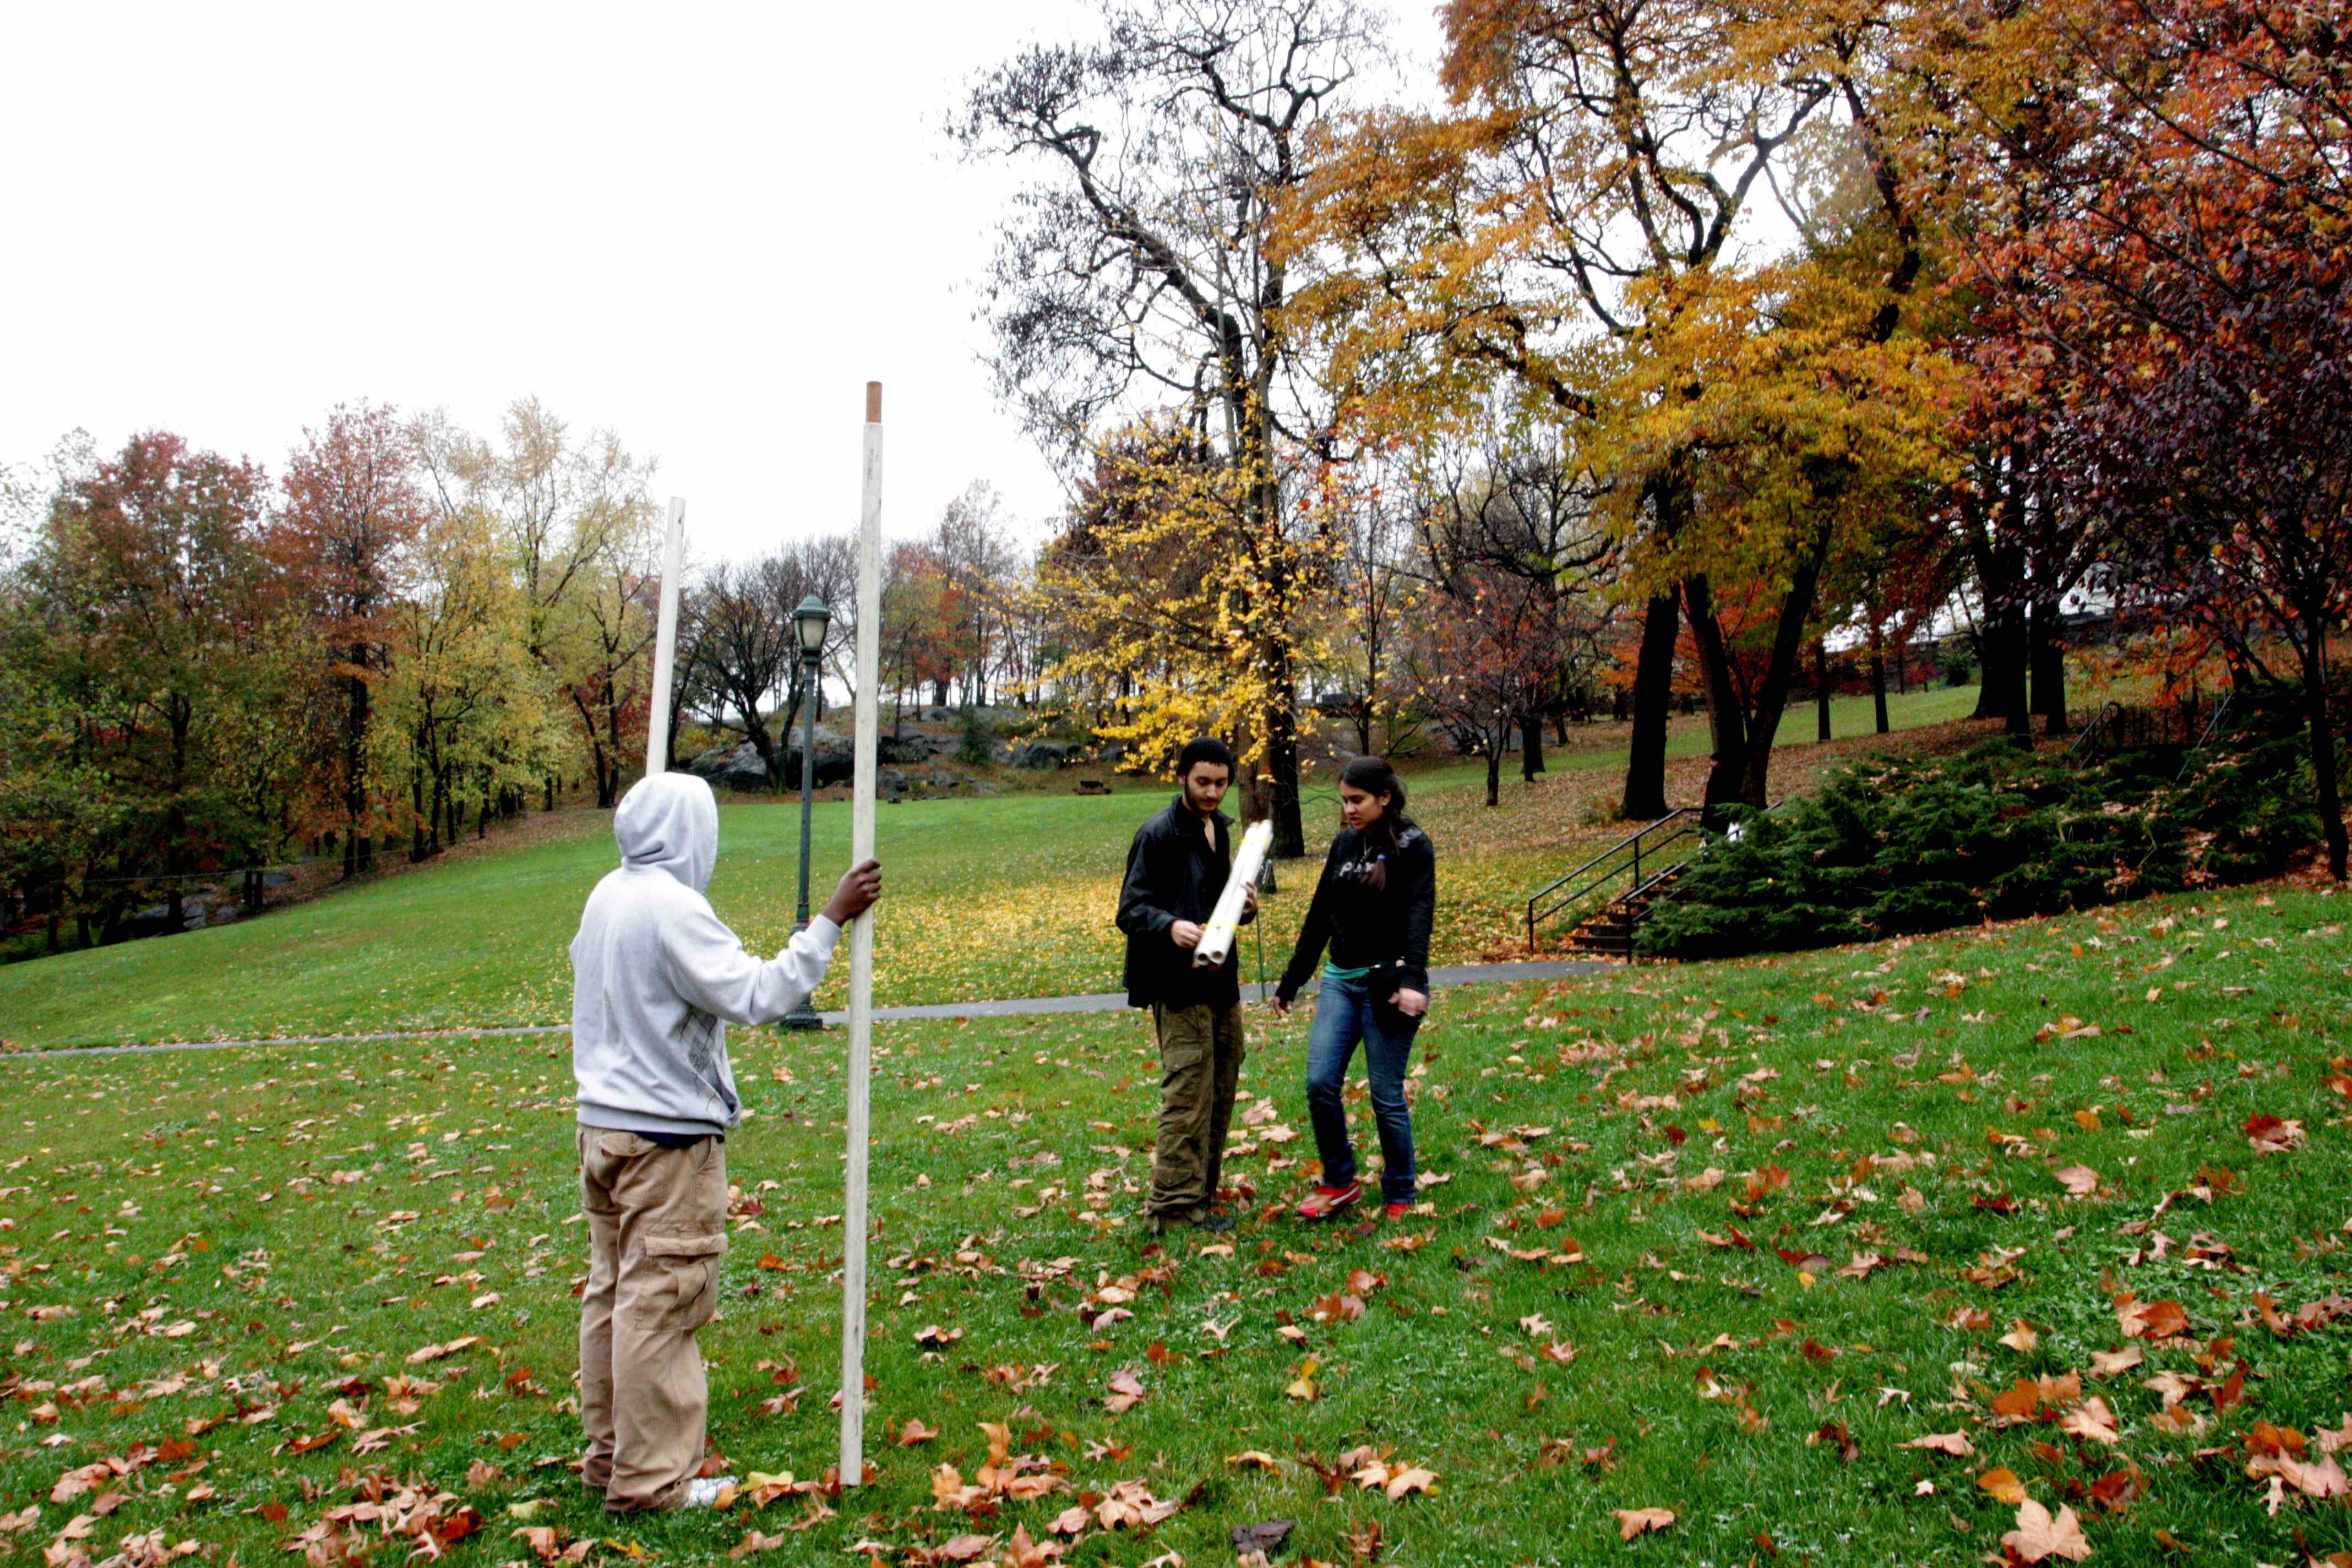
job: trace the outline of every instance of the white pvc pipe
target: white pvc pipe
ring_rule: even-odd
[[[1222,964],[1232,951],[1249,888],[1255,884],[1272,839],[1271,820],[1262,820],[1247,828],[1234,858],[1229,879],[1194,949],[1193,966],[1206,968]]]
[[[666,770],[667,734],[674,672],[684,532],[685,499],[672,496],[669,501],[657,616],[657,631],[648,719],[646,776],[654,776]]]
[[[861,1485],[866,1321],[873,913],[869,910],[853,922],[848,1015],[847,1112],[839,1479],[845,1488]],[[880,625],[882,471],[881,384],[870,381],[866,387],[856,601],[852,866],[862,864],[875,853]]]

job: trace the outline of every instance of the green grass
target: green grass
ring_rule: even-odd
[[[569,1018],[568,944],[588,890],[616,861],[604,814],[583,814],[581,832],[415,869],[241,923],[0,966],[0,1039],[18,1047],[562,1023]],[[877,1000],[881,1005],[1116,990],[1122,941],[1110,923],[1127,844],[1136,825],[1171,793],[1151,782],[1119,779],[1109,797],[1040,793],[907,802],[881,808],[877,839],[890,889],[877,932]],[[1443,896],[1433,958],[1446,963],[1518,954],[1526,896],[1622,831],[1612,822],[1625,727],[1595,724],[1551,756],[1552,774],[1532,789],[1509,776],[1499,808],[1485,808],[1482,763],[1409,772],[1415,812],[1439,845]],[[796,801],[732,804],[721,810],[720,858],[709,892],[718,910],[754,949],[772,952],[789,937],[794,910],[800,819]],[[1243,962],[1254,977],[1262,940],[1270,973],[1285,960],[1311,889],[1313,859],[1289,870]],[[815,808],[814,902],[820,904],[848,859],[849,805],[835,800]],[[1678,798],[1696,799],[1706,720],[1677,718],[1670,740]],[[1906,730],[1965,714],[1974,691],[1922,691],[1892,700]],[[1337,817],[1329,781],[1310,779],[1306,805],[1310,856],[1318,858]],[[1811,746],[1790,744],[1784,762],[1792,773],[1811,767]],[[837,973],[819,1003],[839,1006],[846,992]],[[1842,736],[1867,729],[1867,702],[1845,723]]]
[[[905,1568],[961,1532],[1037,1535],[1079,1495],[1136,1479],[1183,1509],[1143,1539],[1091,1532],[1068,1552],[1075,1564],[1229,1562],[1231,1527],[1279,1517],[1301,1521],[1278,1560],[1349,1561],[1342,1535],[1377,1526],[1394,1564],[1750,1561],[1912,1563],[1996,1557],[2016,1514],[1975,1483],[2003,1466],[2044,1506],[2075,1508],[2100,1562],[2290,1563],[2352,1546],[2352,1513],[2287,1492],[2274,1518],[2244,1468],[2257,1421],[2317,1439],[2348,1407],[2343,1325],[2275,1335],[2257,1314],[2258,1291],[2288,1314],[2346,1289],[2342,1229],[2352,1205],[2343,1101],[2327,1081],[2352,992],[2338,897],[2276,885],[1771,962],[1639,969],[1587,981],[1444,993],[1418,1050],[1414,1098],[1429,1208],[1395,1231],[1302,1228],[1285,1215],[1312,1169],[1299,1084],[1305,1025],[1254,1013],[1234,1255],[1151,1246],[1138,1219],[1156,1079],[1144,1026],[1132,1016],[880,1027],[876,1039],[870,1451],[878,1479],[806,1528],[803,1498],[714,1516],[607,1521],[563,1468],[580,1444],[570,1389],[581,1250],[563,1045],[498,1039],[0,1061],[0,1510],[37,1508],[0,1560],[30,1563],[100,1495],[121,1495],[81,1543],[94,1560],[147,1531],[256,1564],[382,1476],[445,1488],[484,1517],[453,1563],[530,1559],[524,1525],[704,1563],[755,1530],[784,1536],[773,1562],[845,1563],[860,1539]],[[740,1205],[709,1356],[715,1444],[736,1468],[820,1475],[835,1453],[842,1037],[740,1036],[737,1068],[756,1114],[730,1143]],[[987,1456],[986,1422],[1067,1489],[977,1516],[933,1508],[934,1466],[973,1481]],[[2068,1405],[2002,1424],[1990,1403],[2018,1379],[2073,1375],[2114,1412],[2116,1443],[2066,1433]],[[1435,1472],[1433,1495],[1326,1494],[1311,1468],[1361,1445]],[[2126,1341],[2115,1301],[2178,1301],[2181,1334]],[[1382,1275],[1360,1321],[1315,1321],[1357,1268]],[[112,1457],[130,1468],[78,1500],[45,1503],[61,1473]],[[2261,1154],[2242,1129],[2257,1114],[2299,1121],[2305,1145]],[[1665,1534],[1620,1544],[1614,1510],[1655,1507],[1678,1515]],[[1090,1328],[1079,1308],[1124,1281],[1131,1318]],[[2178,1374],[2185,1429],[2160,1426],[2157,1373]],[[1146,1395],[1122,1415],[1101,1403],[1117,1372],[1137,1373]],[[2092,1356],[2135,1344],[2146,1365],[2096,1378]],[[468,1335],[478,1344],[416,1367],[408,1352]],[[1969,1459],[1905,1446],[1959,1432]],[[911,1448],[890,1441],[913,1418],[940,1434]],[[2095,1172],[2089,1195],[2070,1197],[2056,1171]],[[394,1374],[435,1384],[395,1408]],[[914,1336],[931,1324],[960,1336],[927,1353]],[[1857,1251],[1900,1260],[1844,1279]],[[801,1387],[796,1409],[761,1412],[782,1385]],[[1316,1399],[1286,1396],[1309,1357]],[[360,1560],[404,1561],[404,1539]]]
[[[1974,712],[1980,694],[1974,685],[1956,688],[1920,688],[1906,693],[1888,692],[1890,728],[1907,729],[1966,719]],[[1873,700],[1866,696],[1832,698],[1832,738],[1848,737],[1870,731],[1875,727]],[[1795,747],[1816,743],[1817,712],[1812,701],[1792,702],[1776,732],[1775,747]],[[1703,752],[1706,744],[1703,730],[1677,738]]]

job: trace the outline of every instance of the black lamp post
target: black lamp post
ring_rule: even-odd
[[[792,615],[801,650],[803,726],[801,779],[801,842],[795,934],[806,930],[810,922],[809,898],[815,707],[820,656],[829,627],[830,609],[817,595],[809,595]],[[783,1022],[790,1028],[820,1028],[824,1024],[805,996]]]

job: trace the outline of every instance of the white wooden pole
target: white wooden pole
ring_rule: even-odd
[[[845,1250],[839,1478],[844,1487],[859,1486],[863,1479],[864,1347],[866,1321],[873,914],[869,910],[853,922],[848,1021],[846,1194],[844,1215]],[[878,670],[880,633],[882,462],[881,384],[866,384],[857,574],[852,866],[874,857],[878,728]]]
[[[646,773],[649,778],[665,771],[667,763],[667,747],[675,659],[686,503],[684,498],[673,497],[669,500],[657,615],[657,632],[648,720]]]

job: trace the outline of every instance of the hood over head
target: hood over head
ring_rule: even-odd
[[[662,869],[697,893],[705,892],[715,865],[719,825],[715,798],[707,782],[686,773],[664,773],[643,778],[627,791],[614,813],[614,834],[625,865],[632,868]]]

